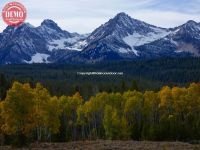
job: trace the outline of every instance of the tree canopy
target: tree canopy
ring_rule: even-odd
[[[61,141],[93,139],[122,139],[145,140],[200,140],[200,83],[193,83],[188,86],[190,87],[171,87],[165,86],[159,91],[150,91],[140,92],[135,90],[122,93],[111,93],[103,92],[89,98],[89,100],[84,100],[78,91],[72,96],[63,95],[59,97],[53,96],[39,82],[35,87],[31,87],[28,83],[23,84],[15,81],[12,86],[7,92],[7,94],[4,100],[0,102],[0,131],[1,137],[5,136],[12,141],[16,139],[28,139],[28,141]]]

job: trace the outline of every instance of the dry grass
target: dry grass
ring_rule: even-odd
[[[26,148],[23,150],[29,150],[27,149],[36,150],[200,150],[200,145],[192,145],[187,143],[175,142],[148,142],[142,141],[144,142],[130,141],[107,141],[100,140],[96,141],[84,141],[64,143],[47,143],[33,144],[29,147],[31,148]],[[9,150],[12,148],[7,146],[8,147],[0,147],[0,150]]]

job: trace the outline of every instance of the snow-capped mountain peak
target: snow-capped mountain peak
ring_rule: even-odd
[[[45,19],[41,24],[39,27],[37,27],[38,30],[42,37],[43,35],[45,39],[49,39],[47,40],[49,41],[57,40],[63,38],[68,38],[72,37],[71,33],[67,32],[68,31],[63,30],[59,27],[57,23],[56,24],[53,20],[47,19]]]
[[[120,56],[125,57],[138,57],[140,56],[140,52],[135,49],[135,47],[149,43],[162,38],[168,35],[171,32],[167,29],[166,29],[154,26],[139,20],[131,18],[130,16],[124,13],[119,13],[112,19],[111,19],[103,25],[98,28],[88,37],[87,42],[89,43],[88,45],[84,50],[85,52],[90,51],[99,51],[103,52],[108,51],[113,51],[119,54]]]
[[[130,17],[130,16],[125,13],[119,13],[112,19],[111,19],[103,25],[96,29],[89,37],[88,41],[95,39],[95,40],[99,39],[104,38],[107,36],[114,35],[119,36],[117,37],[122,38],[129,35],[134,33],[135,32],[142,34],[143,34],[155,31],[151,28],[155,27],[139,20],[134,19]]]
[[[68,51],[70,48],[70,51],[75,50],[82,50],[80,49],[76,49],[76,47],[72,45],[74,44],[80,40],[83,40],[87,37],[77,34],[71,33],[61,29],[54,21],[50,20],[44,20],[39,27],[35,27],[28,23],[24,23],[17,27],[13,27],[9,26],[0,34],[0,64],[3,63],[39,63],[49,63],[52,55],[53,55],[58,52],[54,52],[53,50],[60,51],[65,50],[62,52],[64,56]]]

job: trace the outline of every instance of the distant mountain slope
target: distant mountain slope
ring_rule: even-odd
[[[200,24],[197,23],[193,21],[188,21],[188,22],[178,27],[173,29],[173,30],[170,34],[165,37],[148,44],[147,44],[137,47],[137,49],[141,51],[142,55],[142,57],[151,57],[160,56],[158,57],[166,56],[170,57],[183,56],[192,56],[199,57],[200,55]]]
[[[153,42],[154,41],[164,37],[170,34],[170,30],[154,26],[138,20],[134,19],[131,18],[131,17],[124,13],[119,13],[117,16],[110,20],[106,23],[98,28],[93,32],[91,34],[86,40],[88,44],[86,48],[84,48],[80,55],[77,56],[77,60],[92,61],[101,61],[101,60],[125,58],[130,59],[138,57],[140,57],[140,52],[135,49],[136,46],[144,45],[144,44]]]
[[[185,56],[190,57],[200,57],[200,24],[193,21],[190,21],[178,27],[168,29],[154,26],[139,20],[134,19],[124,13],[119,13],[113,18],[93,31],[91,34],[81,35],[77,33],[71,33],[61,29],[53,20],[44,20],[39,27],[34,27],[26,22],[18,27],[12,27],[8,26],[0,35],[0,64],[5,64],[36,63],[63,63],[67,62],[78,63],[93,63],[102,61],[138,59],[165,57],[181,57]]]
[[[77,42],[81,42],[85,37],[84,35],[80,35],[76,33],[70,33],[61,29],[56,23],[51,20],[44,20],[39,27],[34,27],[26,22],[18,27],[12,27],[8,26],[1,34],[0,39],[0,63],[2,64],[25,63],[40,63],[44,62],[45,63],[56,62],[57,60],[58,59],[52,60],[56,57],[51,58],[51,57],[56,55],[57,51],[62,51],[62,56],[73,52],[82,47],[76,47],[77,43]]]

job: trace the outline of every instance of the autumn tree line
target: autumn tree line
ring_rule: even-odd
[[[154,140],[158,141],[167,140],[179,140],[183,141],[200,140],[200,83],[193,83],[188,87],[175,87],[171,88],[167,86],[157,92],[151,91],[142,92],[136,91],[129,91],[121,93],[109,93],[103,92],[92,97],[88,100],[84,100],[79,93],[76,93],[72,96],[65,96],[57,97],[50,94],[48,90],[39,83],[34,87],[31,87],[28,83],[22,84],[18,82],[14,82],[12,86],[7,92],[5,99],[0,102],[0,140],[1,144],[14,144],[23,145],[32,142],[62,142],[78,140],[113,139],[111,140]]]

